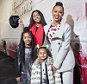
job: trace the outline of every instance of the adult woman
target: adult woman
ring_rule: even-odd
[[[29,28],[31,28],[29,30],[31,31],[34,37],[34,41],[36,46],[37,44],[41,46],[42,44],[43,46],[44,41],[45,37],[44,39],[45,34],[44,31],[44,27],[46,24],[43,14],[38,10],[34,10],[31,15]]]
[[[64,21],[62,17],[63,17],[64,13],[64,8],[62,3],[61,2],[57,2],[53,8],[52,11],[53,21],[50,25],[49,23],[45,28],[45,32],[47,35],[48,40],[51,47],[51,50],[54,61],[53,68],[54,72],[55,71],[58,69],[60,73],[61,71],[62,77],[63,84],[73,84],[73,69],[75,65],[75,61],[74,56],[72,50],[70,46],[71,37],[72,31],[71,26],[69,26],[67,22]]]

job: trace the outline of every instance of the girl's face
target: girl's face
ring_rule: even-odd
[[[25,44],[25,47],[29,47],[31,44],[32,38],[31,40],[31,35],[27,32],[28,33],[24,33],[23,36],[23,40]]]
[[[33,18],[34,22],[39,23],[41,19],[41,18],[38,12],[36,10],[33,14]]]
[[[47,57],[47,51],[45,49],[41,48],[40,50],[39,48],[38,57],[42,63]]]
[[[60,22],[63,16],[64,12],[63,8],[60,6],[55,6],[53,10],[52,11],[52,15],[55,23],[56,22]]]

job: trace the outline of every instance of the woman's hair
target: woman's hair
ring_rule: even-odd
[[[34,47],[35,47],[33,37],[32,33],[28,30],[28,27],[25,27],[21,35],[21,37],[19,45],[20,54],[20,58],[23,63],[25,63],[25,44],[23,40],[23,36],[25,33],[29,33],[31,37],[32,41],[31,39],[31,49],[32,47],[31,54],[31,59],[33,59],[33,55]]]
[[[34,23],[35,23],[33,19],[33,14],[34,12],[38,12],[41,18],[40,24],[41,23],[44,27],[46,24],[46,22],[44,17],[42,13],[40,13],[42,12],[38,10],[34,10],[31,15],[30,19],[30,23],[29,28],[31,28]]]
[[[61,6],[63,8],[63,12],[64,10],[63,3],[61,2],[56,2],[55,6],[54,4],[53,10],[56,6]]]

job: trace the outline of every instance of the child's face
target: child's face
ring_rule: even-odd
[[[38,58],[41,60],[39,61],[44,61],[47,57],[47,53],[45,49],[41,48],[43,49],[39,49],[38,56]]]
[[[41,19],[41,18],[38,12],[36,10],[33,14],[33,20],[37,23],[39,23]]]
[[[32,38],[31,40],[31,35],[28,33],[24,33],[23,36],[23,40],[25,44],[25,47],[29,47],[31,44]]]

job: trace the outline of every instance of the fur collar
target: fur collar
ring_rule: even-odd
[[[48,65],[52,65],[53,64],[53,60],[52,57],[48,57],[45,61],[46,64]],[[40,65],[42,63],[39,62],[39,58],[37,58],[33,64],[36,65]]]

